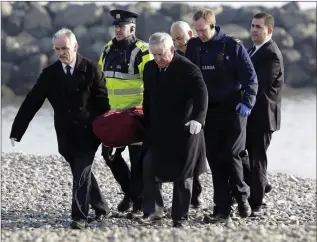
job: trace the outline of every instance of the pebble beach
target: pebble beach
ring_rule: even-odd
[[[147,225],[141,224],[134,220],[127,219],[124,213],[109,219],[100,227],[98,223],[90,223],[88,230],[76,231],[69,229],[72,183],[72,178],[67,162],[59,155],[44,156],[19,153],[2,153],[1,196],[1,241],[37,241],[112,241],[136,242],[165,241],[188,241],[192,242],[213,241],[232,241],[236,242],[243,241],[288,241],[316,241],[316,180],[303,178],[279,173],[269,173],[268,178],[273,187],[272,191],[266,195],[265,200],[267,207],[262,215],[245,219],[241,219],[238,215],[234,215],[228,222],[216,224],[204,224],[203,219],[204,214],[210,213],[212,206],[213,188],[211,175],[207,173],[200,176],[203,187],[203,191],[201,196],[202,208],[198,210],[191,209],[187,228],[172,228],[172,222],[168,215],[163,220],[161,224]],[[116,210],[117,204],[122,200],[123,196],[109,169],[105,164],[100,155],[97,153],[93,169],[103,193],[107,199],[112,210]],[[170,207],[172,198],[172,184],[168,183],[163,185],[163,194],[166,207]]]

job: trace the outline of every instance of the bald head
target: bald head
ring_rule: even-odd
[[[171,27],[170,32],[171,36],[172,36],[175,47],[181,51],[184,52],[186,51],[186,47],[189,40],[189,39],[193,37],[193,32],[188,23],[187,23],[183,21],[178,21],[174,23],[173,23]]]
[[[183,21],[176,21],[178,22],[174,22],[171,27],[170,31],[172,32],[174,28],[175,29],[180,29],[184,31],[185,32],[187,32],[191,30],[191,29],[188,23]]]

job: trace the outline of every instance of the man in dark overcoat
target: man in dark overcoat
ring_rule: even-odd
[[[144,99],[143,104],[144,112],[144,116],[147,128],[147,133],[144,141],[145,153],[143,156],[143,170],[144,198],[143,203],[144,219],[150,222],[156,219],[160,219],[163,211],[163,202],[159,182],[174,182],[172,209],[172,218],[174,223],[174,227],[182,227],[187,219],[188,212],[191,200],[192,190],[193,175],[197,162],[202,159],[206,160],[206,154],[204,140],[204,135],[201,131],[206,116],[208,99],[207,89],[203,79],[202,74],[198,67],[186,58],[180,55],[175,52],[171,36],[166,33],[154,33],[149,40],[149,48],[155,59],[148,62],[145,67],[143,79],[144,83]]]
[[[42,72],[32,90],[28,93],[19,110],[13,123],[10,136],[13,147],[16,140],[19,143],[29,124],[46,99],[47,98],[54,110],[54,123],[57,136],[58,146],[59,153],[66,159],[70,166],[73,177],[73,194],[71,210],[72,221],[71,226],[74,229],[82,229],[88,227],[88,220],[89,204],[95,211],[97,221],[102,221],[110,216],[111,214],[106,201],[102,195],[95,177],[91,170],[94,158],[100,142],[94,134],[92,128],[92,122],[96,116],[100,115],[110,110],[109,103],[103,74],[96,63],[82,56],[77,53],[78,47],[77,41],[75,35],[69,29],[60,29],[54,36],[52,40],[54,49],[59,60],[45,68]]]

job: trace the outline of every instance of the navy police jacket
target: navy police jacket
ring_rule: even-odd
[[[210,41],[202,42],[198,37],[190,39],[187,46],[185,56],[188,58],[201,69],[208,90],[209,100],[209,108],[216,106],[220,103],[230,103],[230,106],[234,107],[237,103],[241,102],[246,105],[251,109],[255,104],[258,87],[257,77],[253,65],[245,48],[240,41],[224,33],[219,26],[216,26],[215,36]]]

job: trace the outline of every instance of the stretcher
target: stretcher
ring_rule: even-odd
[[[129,145],[142,145],[145,133],[144,119],[142,107],[137,107],[129,109],[121,110],[112,110],[104,114],[97,117],[93,122],[93,130],[94,134],[98,137],[104,146],[114,148],[118,148],[123,147]]]

